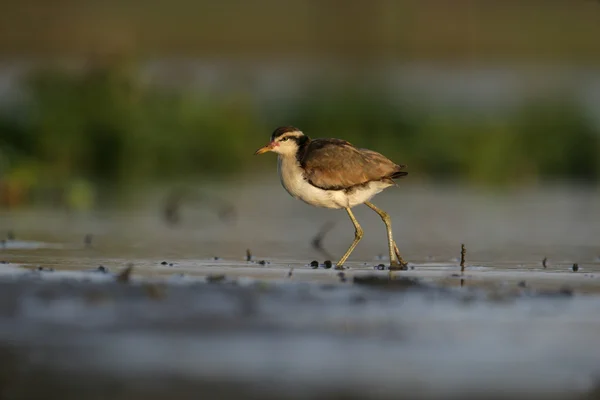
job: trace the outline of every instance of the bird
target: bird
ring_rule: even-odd
[[[385,189],[397,185],[394,180],[405,176],[409,173],[404,171],[405,165],[395,163],[376,151],[356,147],[347,141],[335,138],[311,138],[295,126],[280,126],[272,132],[269,143],[255,151],[255,155],[271,152],[278,154],[278,173],[282,186],[291,196],[313,206],[331,209],[344,209],[355,227],[355,237],[349,248],[336,264],[336,269],[345,269],[344,264],[363,236],[363,231],[351,209],[362,203],[377,213],[384,223],[386,228],[391,270],[406,269],[407,264],[403,259],[393,238],[390,216],[383,210],[374,205],[370,200]]]

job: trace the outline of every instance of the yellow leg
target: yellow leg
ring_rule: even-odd
[[[361,227],[350,209],[351,208],[345,208],[355,228],[355,237],[352,243],[346,252],[337,263],[335,269],[344,269],[343,265],[354,249],[363,236],[363,231]]]
[[[390,268],[399,267],[405,267],[407,264],[403,259],[393,238],[391,223],[391,219],[387,213],[374,205],[373,203],[367,201],[363,204],[365,204],[379,215],[386,226],[390,261]]]

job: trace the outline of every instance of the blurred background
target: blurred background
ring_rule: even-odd
[[[560,183],[581,186],[597,185],[600,175],[600,3],[590,0],[540,0],[518,1],[472,0],[317,0],[204,1],[118,0],[23,0],[4,3],[0,19],[0,207],[10,209],[40,205],[81,209],[126,204],[132,193],[152,187],[186,182],[209,183],[258,179],[266,170],[273,179],[275,166],[272,156],[253,157],[254,150],[264,144],[277,125],[295,125],[314,137],[339,137],[382,152],[394,160],[409,165],[410,183],[436,182],[497,188]]]

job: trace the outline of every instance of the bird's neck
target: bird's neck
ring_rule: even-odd
[[[305,155],[311,140],[308,136],[303,136],[296,141],[298,148],[295,155],[297,162],[301,164],[303,159]]]

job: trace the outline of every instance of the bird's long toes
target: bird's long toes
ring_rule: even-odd
[[[394,270],[398,271],[402,270],[403,271],[408,270],[408,266],[404,263],[399,262],[396,260],[392,260],[390,263],[389,270]]]
[[[345,270],[346,268],[342,265],[336,265],[335,268],[335,270]]]

